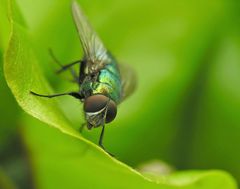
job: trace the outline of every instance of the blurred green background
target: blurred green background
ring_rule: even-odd
[[[107,0],[99,1],[78,0],[94,27],[106,45],[120,62],[127,63],[136,70],[138,77],[138,88],[132,96],[119,106],[117,118],[113,123],[107,125],[104,141],[105,147],[121,161],[135,168],[146,161],[158,159],[167,163],[177,170],[196,169],[220,169],[230,172],[240,183],[240,86],[240,1],[234,0],[192,1],[188,0],[180,1],[175,0],[165,1],[149,0],[113,1]],[[71,15],[70,6],[70,1],[39,1],[17,0],[18,7],[22,15],[19,19],[27,28],[36,57],[44,74],[55,92],[73,91],[77,86],[68,82],[68,75],[58,76],[53,73],[58,67],[52,61],[48,53],[48,48],[52,48],[58,58],[64,63],[81,58],[82,54],[81,48]],[[20,109],[6,84],[1,66],[0,79],[0,113],[1,117],[0,136],[0,162],[1,170],[7,174],[19,188],[32,188],[35,184],[41,189],[41,178],[36,184],[31,173],[37,167],[27,161],[36,155],[29,156],[29,149],[33,155],[44,141],[48,144],[55,143],[61,155],[61,150],[70,147],[57,138],[60,142],[56,143],[52,129],[46,136],[49,128],[38,126],[44,124],[27,115]],[[76,130],[84,121],[81,104],[74,99],[66,97],[58,99],[59,104]],[[1,64],[6,49],[10,31],[7,13],[7,1],[0,0],[0,48]],[[99,129],[83,132],[84,137],[96,143],[100,133]]]

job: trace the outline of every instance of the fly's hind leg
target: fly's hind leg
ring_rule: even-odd
[[[77,64],[81,63],[81,60],[79,60],[72,62],[71,63],[66,65],[62,65],[58,59],[56,57],[51,49],[49,49],[49,53],[52,58],[54,61],[55,62],[62,68],[55,72],[58,74],[62,73],[63,71],[70,70],[71,73],[73,77],[73,81],[78,83],[79,79],[79,78],[76,72],[72,67],[73,66]]]

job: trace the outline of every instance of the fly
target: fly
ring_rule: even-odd
[[[37,96],[50,98],[67,95],[73,96],[83,102],[83,109],[86,121],[86,125],[89,130],[101,126],[102,129],[99,140],[99,146],[105,150],[103,144],[103,140],[105,125],[105,123],[109,123],[113,121],[117,114],[117,105],[119,104],[134,91],[136,84],[135,74],[131,68],[118,64],[116,60],[106,48],[87,20],[81,9],[75,0],[72,4],[72,15],[77,29],[84,54],[82,59],[63,66],[61,64],[61,69],[56,73],[60,73],[66,70],[70,70],[74,80],[79,86],[79,91],[47,95],[39,94],[32,91],[30,93]],[[79,63],[79,72],[77,75],[71,67]],[[56,58],[52,55],[56,62],[58,62]]]

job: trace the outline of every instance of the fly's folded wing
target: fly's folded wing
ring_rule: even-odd
[[[135,71],[129,66],[124,64],[120,64],[118,65],[121,77],[122,89],[121,102],[131,95],[135,90],[137,86],[137,76]]]
[[[84,53],[84,58],[87,63],[87,68],[88,72],[93,73],[101,69],[104,65],[109,63],[110,62],[110,58],[108,57],[107,50],[104,46],[102,42],[94,30],[89,23],[83,12],[80,7],[76,1],[72,1],[72,13],[74,20],[79,36],[82,46]]]

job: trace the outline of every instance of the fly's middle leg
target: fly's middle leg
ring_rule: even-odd
[[[30,94],[41,97],[52,98],[62,96],[68,95],[81,100],[83,99],[83,97],[80,93],[76,92],[72,92],[62,93],[49,95],[39,94],[32,91],[30,91]]]

